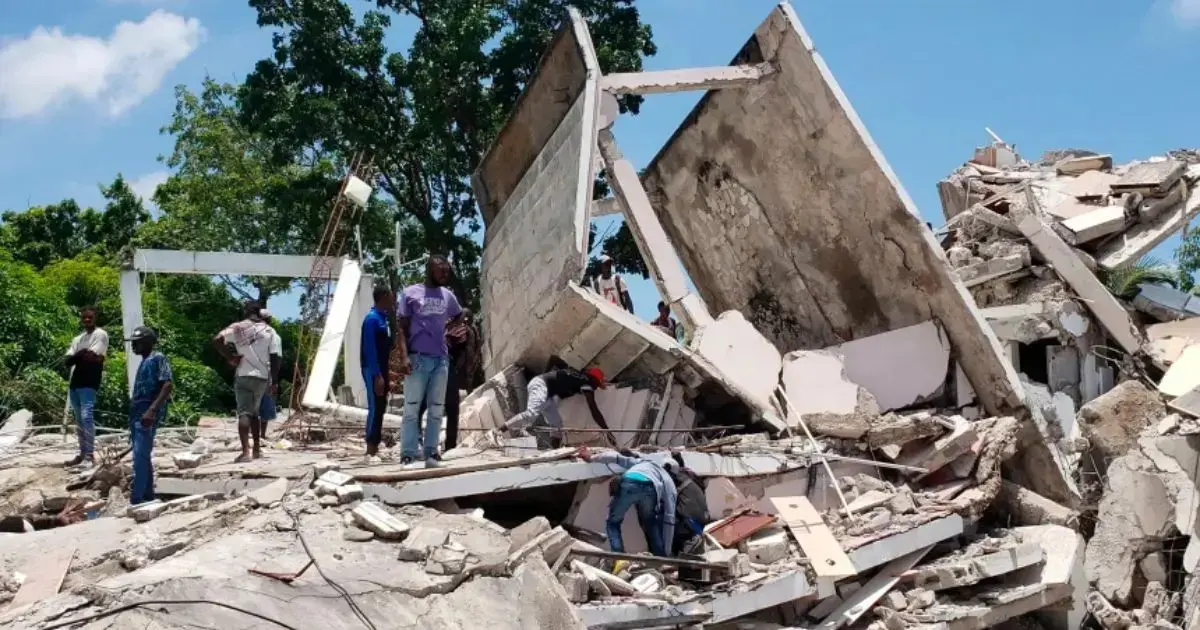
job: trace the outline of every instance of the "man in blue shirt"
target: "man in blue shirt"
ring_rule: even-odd
[[[631,507],[636,509],[640,526],[646,538],[652,554],[661,557],[669,557],[672,544],[675,537],[677,490],[676,485],[668,469],[631,451],[616,452],[612,451],[593,456],[587,448],[580,448],[578,454],[583,461],[613,464],[624,470],[621,476],[610,486],[612,493],[606,525],[606,531],[611,551],[623,553],[624,548],[621,530],[625,516]]]
[[[133,352],[142,358],[136,374],[130,405],[130,428],[133,464],[133,473],[130,502],[134,505],[154,500],[152,452],[157,427],[165,417],[169,398],[173,389],[173,377],[170,365],[165,356],[154,350],[157,340],[157,334],[153,329],[143,326],[135,329],[129,339]]]
[[[394,296],[389,287],[380,285],[374,288],[373,295],[374,305],[364,319],[361,330],[360,361],[364,381],[368,390],[368,411],[365,436],[367,458],[376,457],[382,437],[383,418],[388,405],[389,381],[389,358],[393,345],[393,338],[390,321],[394,308]]]

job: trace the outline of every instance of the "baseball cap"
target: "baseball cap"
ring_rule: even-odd
[[[157,340],[157,334],[152,328],[145,326],[140,326],[136,328],[126,340],[131,342],[146,339],[153,340]]]
[[[600,387],[605,387],[606,383],[604,374],[602,370],[595,367],[584,369],[584,374],[597,381]]]

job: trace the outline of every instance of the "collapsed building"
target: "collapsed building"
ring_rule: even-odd
[[[100,504],[83,523],[0,538],[0,624],[13,627],[278,626],[446,627],[548,628],[877,628],[1200,628],[1196,527],[1197,418],[1191,392],[1200,380],[1187,300],[1156,284],[1141,287],[1131,304],[1107,291],[1098,274],[1132,263],[1195,214],[1194,171],[1186,154],[1126,168],[1078,151],[1030,164],[999,140],[939,185],[948,222],[937,234],[928,229],[787,3],[772,11],[727,67],[621,74],[602,74],[586,24],[575,11],[554,39],[473,181],[486,226],[482,284],[486,383],[462,399],[460,445],[432,470],[362,462],[355,432],[332,422],[275,428],[292,440],[254,463],[225,463],[235,438],[231,422],[208,418],[196,430],[159,439],[157,502],[127,507],[121,490],[126,468],[114,453],[94,473],[77,480],[56,467],[62,437],[28,435],[28,417],[13,417],[0,430],[0,494],[15,513],[53,513],[74,500]],[[612,467],[575,458],[579,446],[629,448],[662,463],[676,456],[703,480],[710,515],[702,553],[654,559],[633,517],[623,523],[628,555],[608,553],[604,532]],[[581,287],[590,220],[617,211],[629,225],[660,293],[690,333],[687,346]],[[479,437],[525,407],[525,381],[556,356],[574,367],[599,366],[615,383],[595,395],[610,431],[597,427],[581,401],[564,400],[565,448],[539,451],[533,438],[515,438],[494,449]],[[704,90],[700,101],[640,178],[613,134],[615,95]],[[339,349],[354,361],[352,314],[371,285],[354,261],[340,261],[341,277],[303,399],[306,409],[354,419],[360,382],[337,405],[330,400]],[[602,170],[615,195],[595,201],[592,182]]]

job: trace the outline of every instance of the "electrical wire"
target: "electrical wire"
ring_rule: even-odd
[[[270,623],[287,630],[300,630],[295,627],[271,617],[226,603],[204,599],[195,599],[191,600],[150,600],[131,603],[88,616],[69,620],[45,626],[41,630],[52,630],[80,625],[108,617],[137,608],[146,607],[153,605],[181,605],[186,604],[193,605],[206,604],[220,607],[244,614]]]
[[[313,566],[330,587],[334,589],[345,601],[355,615],[366,626],[372,630],[379,630],[368,615],[361,608],[346,589],[328,576],[324,571],[309,547],[302,530],[299,514],[291,514],[296,532],[304,550],[308,556]]]

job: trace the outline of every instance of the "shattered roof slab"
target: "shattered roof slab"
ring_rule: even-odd
[[[738,310],[783,352],[826,347],[935,319],[945,326],[966,373],[989,411],[999,413],[1016,405],[1016,374],[1001,358],[998,343],[971,304],[970,296],[949,269],[946,259],[909,198],[842,92],[788,3],[776,8],[731,63],[737,64],[773,63],[778,71],[752,86],[708,92],[648,168],[645,183],[657,213],[706,303],[716,312]]]

